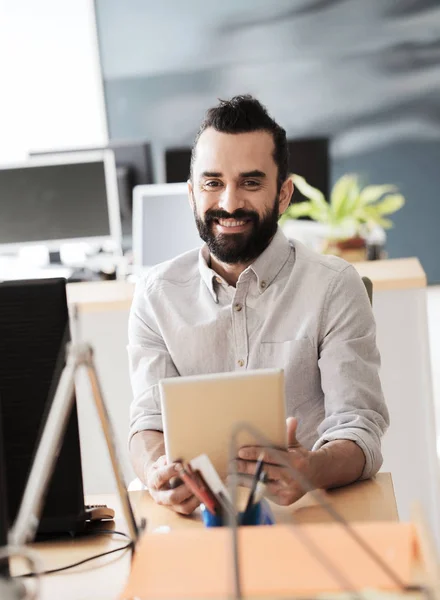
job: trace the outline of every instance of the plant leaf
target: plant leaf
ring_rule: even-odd
[[[384,199],[379,202],[375,205],[379,215],[386,215],[391,214],[395,212],[400,209],[404,205],[405,201],[404,197],[400,194],[391,194],[384,197]]]
[[[359,198],[359,189],[357,176],[348,174],[341,177],[334,185],[331,196],[331,212],[333,217],[332,221],[336,223],[347,216],[352,215]]]
[[[296,174],[292,174],[291,178],[294,184],[302,194],[312,202],[316,209],[320,209],[327,213],[328,209],[328,205],[322,192],[316,188],[307,183],[307,181],[302,177]]]
[[[397,191],[396,186],[392,185],[369,185],[362,189],[360,193],[360,204],[363,205],[370,204],[376,202],[381,197],[386,194]]]
[[[310,216],[313,211],[313,207],[312,203],[308,201],[296,203],[290,206],[287,212],[290,218],[296,218],[304,216]]]
[[[379,205],[366,205],[359,210],[357,215],[358,219],[370,225],[379,225],[386,229],[393,227],[393,224],[391,220],[382,218],[382,217],[378,210]]]
[[[379,225],[385,229],[389,229],[394,227],[394,226],[393,222],[389,219],[379,217],[375,220],[375,224]]]

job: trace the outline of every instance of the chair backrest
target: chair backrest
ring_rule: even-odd
[[[373,284],[371,280],[367,277],[365,276],[361,278],[365,286],[371,305],[372,305],[373,301]]]

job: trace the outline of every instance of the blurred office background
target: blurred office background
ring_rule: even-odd
[[[396,184],[407,199],[406,207],[394,215],[395,228],[389,232],[387,247],[390,257],[419,256],[431,283],[440,283],[440,237],[438,233],[440,218],[440,3],[435,0],[236,0],[210,1],[96,0],[99,43],[110,139],[149,140],[152,144],[155,172],[159,181],[165,181],[165,149],[190,146],[205,110],[220,98],[250,92],[262,101],[285,128],[290,139],[321,136],[330,138],[330,171],[332,182],[346,172],[358,172],[365,182]]]
[[[344,173],[357,172],[365,183],[395,183],[406,198],[406,205],[392,217],[396,226],[388,232],[387,251],[390,258],[418,256],[431,284],[428,295],[434,390],[440,408],[440,291],[440,197],[440,3],[435,0],[201,0],[0,0],[0,167],[29,160],[29,156],[46,152],[114,147],[124,167],[124,148],[129,149],[129,186],[120,190],[125,250],[129,250],[131,231],[131,184],[137,183],[161,183],[167,180],[167,155],[185,159],[205,110],[219,99],[246,92],[256,95],[286,130],[290,140],[327,139],[329,186]],[[128,398],[124,398],[119,413],[126,420]],[[103,326],[102,339],[110,334]]]

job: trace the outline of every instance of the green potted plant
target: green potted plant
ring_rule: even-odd
[[[334,186],[328,203],[321,191],[313,187],[301,176],[294,174],[291,177],[295,186],[308,200],[290,205],[280,219],[281,226],[291,219],[307,216],[325,226],[325,238],[321,252],[336,254],[343,256],[351,253],[349,260],[358,259],[365,259],[366,240],[372,231],[377,228],[388,229],[394,226],[388,216],[400,209],[406,201],[394,185],[368,185],[362,188],[357,175],[353,174],[347,174],[341,177]]]

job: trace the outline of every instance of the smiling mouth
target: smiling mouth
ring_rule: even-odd
[[[231,228],[231,229],[236,228],[242,227],[248,224],[251,221],[248,219],[237,220],[235,219],[216,219],[214,222],[222,227]]]

